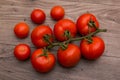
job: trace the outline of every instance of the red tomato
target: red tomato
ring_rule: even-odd
[[[47,51],[47,56],[40,56],[43,55],[44,51],[43,53],[43,49],[38,49],[34,51],[31,57],[31,62],[33,67],[36,71],[41,72],[43,73],[48,72],[52,69],[53,69],[53,68],[55,65],[56,60],[54,55],[52,53],[48,52]]]
[[[45,41],[44,36],[47,35],[49,36],[49,41],[52,42],[53,40],[52,34],[53,35],[52,31],[50,27],[45,25],[41,25],[36,27],[34,27],[36,28],[32,31],[31,36],[32,43],[38,48],[44,47],[49,45],[49,43]]]
[[[97,27],[98,29],[99,27],[99,23],[95,16],[93,14],[88,13],[81,15],[77,20],[77,28],[80,34],[82,35],[86,35],[90,33],[95,31]],[[96,25],[96,28],[93,26]]]
[[[66,32],[66,30],[68,35],[68,31],[71,37],[75,37],[77,32],[76,26],[74,22],[71,20],[67,19],[63,19],[61,20],[60,20],[55,24],[54,29],[54,34],[57,40],[62,41],[64,41],[68,39],[68,37],[66,37],[65,32]]]
[[[72,67],[78,64],[78,63],[80,59],[81,55],[79,47],[73,44],[69,44],[67,48],[68,49],[62,50],[64,49],[60,48],[59,47],[57,55],[59,63],[64,67]]]
[[[31,20],[35,23],[40,24],[44,22],[46,18],[46,16],[43,10],[39,9],[34,9],[31,14]]]
[[[58,20],[62,19],[64,17],[65,13],[64,8],[61,6],[54,6],[51,10],[50,14],[53,19]]]
[[[17,45],[14,49],[14,56],[19,60],[25,60],[29,58],[30,56],[31,50],[29,46],[25,44],[21,44]]]
[[[92,60],[99,58],[103,53],[105,48],[105,45],[103,40],[99,37],[95,37],[97,36],[93,37],[92,38],[93,42],[91,43],[90,43],[86,40],[85,39],[81,41],[80,46],[81,53],[83,56],[84,57],[87,59]]]
[[[16,24],[14,28],[14,32],[17,37],[20,38],[24,38],[28,36],[29,32],[29,27],[25,22],[21,22],[17,24]]]

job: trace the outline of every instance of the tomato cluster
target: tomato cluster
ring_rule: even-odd
[[[51,9],[50,13],[51,17],[52,18],[57,21],[54,26],[53,32],[49,25],[40,25],[34,28],[32,32],[31,33],[31,41],[33,44],[37,49],[32,53],[31,58],[30,55],[31,51],[29,46],[25,44],[21,44],[17,45],[14,49],[14,53],[15,57],[19,60],[25,60],[29,58],[30,56],[31,63],[33,67],[36,71],[43,72],[43,73],[48,72],[53,69],[54,65],[55,67],[56,59],[53,53],[49,52],[50,49],[55,46],[59,46],[59,48],[57,52],[57,60],[60,64],[62,66],[67,68],[76,66],[79,62],[82,56],[87,59],[90,60],[94,60],[98,58],[103,54],[105,47],[104,41],[100,37],[96,36],[93,34],[91,34],[99,29],[99,23],[95,16],[93,14],[89,13],[82,14],[82,15],[78,17],[77,21],[75,22],[69,19],[65,18],[64,19],[65,12],[64,8],[61,6],[55,6]],[[18,38],[25,38],[28,36],[29,32],[29,27],[25,22],[21,22],[14,26],[14,32]],[[46,17],[46,15],[44,11],[40,9],[34,9],[31,14],[31,16],[30,16],[32,21],[37,24],[41,24],[45,21]],[[81,40],[80,45],[79,47],[71,42],[71,41],[75,41],[77,40]],[[80,38],[76,37],[77,33],[81,34],[80,35]]]

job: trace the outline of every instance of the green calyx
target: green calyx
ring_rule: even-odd
[[[85,38],[88,42],[89,44],[93,42],[92,36],[87,37]]]
[[[43,54],[39,55],[42,56],[48,57],[48,50],[45,46],[45,48],[43,48]]]
[[[90,21],[88,23],[88,27],[91,27],[92,29],[92,27],[96,29],[98,29],[98,27],[97,27],[95,22],[90,18]]]
[[[71,37],[71,34],[69,30],[67,30],[64,32],[64,36],[68,39],[72,38]]]
[[[50,40],[51,36],[48,34],[47,34],[43,36],[44,40],[49,44],[53,44],[52,43]]]

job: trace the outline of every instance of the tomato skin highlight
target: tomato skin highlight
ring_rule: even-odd
[[[28,36],[29,32],[29,26],[24,22],[19,22],[19,23],[15,25],[14,30],[15,35],[19,38],[26,38]]]
[[[23,61],[29,58],[30,56],[31,51],[30,47],[26,44],[18,44],[14,49],[14,56],[19,60]]]
[[[79,18],[78,18],[76,23],[77,27],[79,33],[84,36],[85,35],[89,34],[90,31],[90,33],[96,31],[96,28],[92,27],[94,26],[91,27],[87,24],[91,21],[90,20],[94,21],[95,24],[98,29],[99,27],[99,23],[95,16],[93,14],[89,13],[84,13],[86,14],[81,14],[83,15],[79,16]]]
[[[81,53],[79,47],[74,44],[68,44],[68,48],[64,50],[61,49],[63,48],[59,48],[57,54],[58,62],[64,67],[69,67],[67,68],[72,67],[73,67],[77,65],[80,60],[81,56]]]
[[[54,55],[52,53],[48,52],[48,56],[47,57],[45,56],[41,56],[43,53],[43,49],[40,48],[40,49],[35,50],[32,55],[31,58],[31,62],[34,69],[39,72],[44,73],[51,71],[54,67],[55,65],[56,60]]]
[[[44,36],[47,35],[51,36],[49,40],[51,41],[49,42],[53,42],[53,36],[52,38],[53,33],[50,27],[45,25],[41,25],[36,27],[35,27],[32,32],[31,35],[31,40],[34,45],[38,48],[40,48],[45,47],[49,45],[44,39]]]
[[[83,57],[89,60],[93,60],[97,59],[103,54],[105,47],[104,41],[99,37],[95,36],[96,37],[92,37],[93,42],[91,43],[90,43],[86,40],[85,39],[81,41],[80,46],[81,53]]]
[[[71,20],[69,19],[61,19],[63,20],[59,20],[54,26],[54,34],[57,40],[59,41],[63,41],[67,40],[67,38],[64,34],[64,33],[67,29],[69,31],[72,38],[76,36],[77,30],[75,23]]]
[[[31,19],[34,23],[38,24],[42,24],[45,20],[46,19],[46,15],[43,10],[39,9],[34,9],[31,14]]]
[[[55,6],[51,9],[50,13],[51,17],[55,20],[59,20],[63,18],[65,14],[64,8],[63,7],[58,5],[59,6]]]

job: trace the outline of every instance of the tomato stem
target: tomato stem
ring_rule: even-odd
[[[50,49],[54,47],[55,46],[59,46],[64,45],[62,47],[66,46],[63,44],[67,44],[73,41],[79,41],[83,39],[86,39],[87,37],[87,39],[97,34],[98,33],[102,32],[106,32],[108,30],[106,29],[97,29],[96,31],[89,34],[85,36],[75,38],[71,38],[65,41],[61,42],[52,43],[51,45],[47,46],[47,49]],[[90,43],[92,41],[91,39]]]
[[[95,35],[100,32],[106,32],[108,30],[104,29],[97,29],[96,31],[89,34],[85,36],[76,38],[71,38],[70,40],[64,41],[64,43],[68,43],[74,41],[78,41],[86,38],[91,37]]]
[[[68,43],[62,43],[60,46],[62,49],[63,50],[67,49],[68,45]]]

